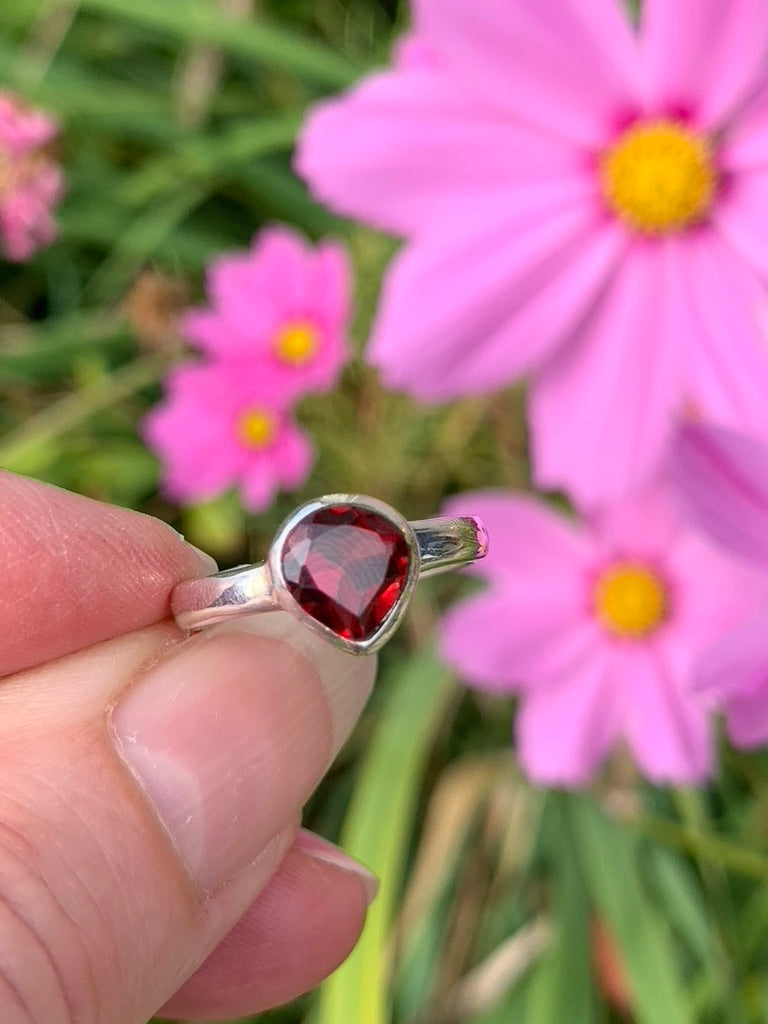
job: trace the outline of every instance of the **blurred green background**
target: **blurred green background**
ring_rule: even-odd
[[[0,465],[166,518],[224,566],[260,557],[278,522],[304,497],[344,490],[375,494],[415,518],[435,513],[446,494],[478,486],[527,486],[526,444],[519,391],[427,409],[381,391],[374,374],[355,359],[335,395],[305,400],[299,416],[319,450],[317,466],[301,495],[283,495],[265,517],[246,517],[234,496],[181,511],[157,494],[158,465],[139,439],[136,425],[160,395],[162,375],[184,353],[172,327],[174,311],[201,299],[204,265],[220,252],[244,247],[263,223],[283,220],[315,238],[330,234],[347,241],[357,274],[355,344],[363,347],[383,270],[396,243],[336,218],[313,203],[290,171],[293,139],[309,102],[349,84],[387,57],[392,39],[407,24],[406,4],[379,0],[4,0],[0,12],[0,83],[54,113],[62,123],[59,155],[70,185],[60,213],[61,239],[27,266],[0,265]],[[756,1024],[768,1021],[768,758],[724,750],[722,776],[708,791],[660,791],[644,785],[620,753],[588,794],[534,791],[518,774],[510,744],[512,703],[467,694],[433,658],[432,641],[439,612],[471,583],[448,577],[420,586],[403,631],[381,656],[380,684],[358,730],[307,809],[306,824],[343,844],[380,874],[382,887],[358,951],[321,991],[264,1017],[274,1024],[582,1024],[630,1019],[647,1024]]]

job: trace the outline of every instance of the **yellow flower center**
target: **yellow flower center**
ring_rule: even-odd
[[[618,563],[605,570],[598,578],[594,592],[594,609],[600,621],[612,633],[620,637],[640,639],[653,632],[663,621],[668,610],[668,599],[667,588],[658,575],[643,565],[631,563]]]
[[[273,440],[276,432],[276,424],[275,417],[270,413],[262,409],[256,408],[245,411],[240,417],[238,423],[238,435],[240,440],[249,448],[258,450],[268,447]]]
[[[277,355],[282,361],[296,367],[303,366],[312,359],[316,352],[319,344],[319,336],[317,328],[309,323],[303,322],[289,323],[279,331],[276,338],[274,347]]]
[[[671,121],[660,120],[635,126],[626,131],[612,147],[603,154],[600,164],[601,187],[605,200],[614,213],[641,233],[655,235],[684,228],[702,219],[711,205],[717,184],[717,176],[710,147],[706,139]]]

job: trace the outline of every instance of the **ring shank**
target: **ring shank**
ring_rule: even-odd
[[[467,516],[450,518],[436,518],[411,522],[411,526],[416,536],[420,559],[420,576],[434,575],[474,561],[486,555],[488,542],[487,533],[477,518]]]
[[[280,610],[267,562],[257,564],[240,566],[209,576],[182,582],[175,587],[171,599],[171,610],[180,629],[195,630],[248,614]],[[482,558],[487,551],[487,535],[483,526],[475,517],[454,517],[416,521],[411,523],[417,542],[420,576],[433,575]]]

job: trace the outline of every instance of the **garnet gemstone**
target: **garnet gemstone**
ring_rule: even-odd
[[[399,598],[407,581],[411,554],[408,543],[397,526],[382,515],[350,504],[339,504],[318,509],[308,514],[289,534],[283,548],[283,575],[289,591],[303,610],[342,638],[356,641],[368,639],[377,632]]]

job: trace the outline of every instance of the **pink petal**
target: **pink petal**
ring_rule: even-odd
[[[693,329],[680,333],[683,344],[682,361],[687,399],[694,415],[699,415],[768,437],[768,334],[768,301],[765,290],[748,266],[714,232],[703,230],[687,237],[685,260],[681,263],[682,285],[693,320]]]
[[[296,295],[307,272],[307,266],[296,257],[291,241],[287,241],[288,255],[280,245],[274,246],[265,244],[270,238],[271,230],[267,229],[255,238],[251,252],[245,254],[227,255],[214,260],[207,270],[207,291],[213,307],[212,312],[192,311],[182,323],[185,334],[212,354],[226,355],[237,349],[243,352],[253,351],[286,317],[294,312],[297,304]]]
[[[218,393],[221,386],[216,374],[201,365],[181,365],[169,376],[166,383],[168,393],[165,400],[148,414],[142,425],[142,433],[148,445],[159,456],[164,468],[164,490],[175,499],[187,502],[213,498],[235,483],[240,462],[240,451],[231,435],[229,419],[225,407],[222,415],[222,398]]]
[[[314,451],[308,439],[299,429],[289,416],[281,415],[279,433],[274,442],[265,450],[245,453],[241,475],[241,488],[244,506],[252,512],[262,512],[272,504],[277,489],[294,490],[303,484],[310,471],[314,457]]]
[[[481,519],[489,534],[489,555],[476,565],[479,572],[497,579],[505,579],[513,575],[532,582],[544,577],[553,582],[567,575],[578,576],[593,556],[593,546],[587,534],[579,524],[548,507],[544,501],[530,497],[502,491],[464,492],[448,500],[441,511],[445,516],[476,515]]]
[[[711,216],[713,222],[723,235],[754,269],[764,278],[768,277],[768,168],[737,173],[728,180],[727,188],[713,208]]]
[[[300,234],[280,225],[262,229],[254,240],[251,257],[257,267],[259,288],[266,295],[273,296],[276,304],[288,309],[300,309],[307,300],[307,273],[314,260],[314,254]]]
[[[696,652],[760,609],[768,606],[768,574],[745,563],[735,560],[713,545],[708,537],[686,530],[666,554],[666,570],[671,582],[672,592],[672,612],[669,628],[670,635],[692,652]]]
[[[602,506],[588,518],[602,554],[614,558],[618,555],[650,560],[654,564],[664,559],[683,531],[685,524],[681,522],[673,492],[663,479],[654,479],[649,486],[633,492],[627,499]]]
[[[751,748],[763,746],[768,742],[768,685],[764,684],[762,690],[758,692],[732,696],[725,704],[726,731],[731,741],[734,745],[744,748]],[[768,678],[768,667],[764,678]]]
[[[567,670],[599,644],[599,633],[583,612],[579,594],[571,579],[554,581],[508,582],[460,603],[443,618],[441,626],[441,657],[458,671],[467,683],[488,692],[509,693],[523,686],[535,686]]]
[[[306,280],[315,260],[315,253],[297,232],[282,226],[267,226],[254,237],[250,251],[246,253],[221,257],[212,263],[208,272],[208,289],[215,306],[235,319],[242,318],[245,325],[259,310],[259,305],[267,303],[271,311],[291,311],[302,308],[306,298]]]
[[[312,467],[314,460],[314,450],[312,444],[306,436],[294,423],[286,421],[275,456],[278,470],[278,479],[283,487],[290,490],[296,489],[304,483]]]
[[[648,102],[653,107],[690,110],[699,126],[710,127],[725,119],[760,81],[768,49],[768,20],[763,0],[644,0],[642,7],[641,45],[649,87]]]
[[[210,501],[220,496],[236,483],[236,473],[227,459],[220,457],[212,457],[212,452],[207,459],[202,451],[187,461],[180,462],[172,458],[165,467],[162,477],[161,488],[164,495],[173,501],[186,505]]]
[[[59,128],[56,120],[43,111],[28,108],[20,98],[10,93],[0,93],[0,142],[6,154],[13,158],[26,156],[47,145],[58,135]]]
[[[299,136],[296,170],[310,185],[315,196],[335,210],[395,233],[410,234],[443,217],[454,217],[464,202],[474,196],[495,195],[500,205],[511,188],[567,177],[579,169],[581,157],[559,141],[515,122],[496,107],[478,103],[456,82],[425,67],[373,75],[347,96],[318,104],[311,112]]]
[[[267,374],[243,373],[239,364],[223,361],[183,364],[170,373],[166,381],[166,398],[144,421],[144,436],[163,461],[167,491],[173,496],[186,501],[208,498],[239,482],[243,484],[246,502],[255,510],[264,507],[276,485],[293,486],[302,480],[311,459],[311,448],[290,419],[285,406],[285,395],[278,394]],[[255,408],[262,409],[275,416],[276,439],[265,449],[250,449],[238,436],[236,425],[241,414]]]
[[[508,111],[525,122],[540,126],[555,136],[591,146],[604,144],[606,127],[626,107],[636,106],[638,71],[636,50],[627,19],[622,16],[620,5],[613,0],[491,0],[472,4],[462,0],[416,0],[414,11],[416,31],[443,61],[447,70],[494,108]]]
[[[760,611],[725,633],[713,644],[707,647],[694,664],[693,681],[696,690],[712,695],[719,701],[738,695],[745,696],[758,693],[768,694],[768,603]]]
[[[145,418],[142,433],[148,445],[161,459],[163,466],[163,491],[175,500],[189,502],[213,499],[234,484],[237,478],[239,459],[238,454],[232,447],[222,443],[217,425],[199,414],[196,416],[184,409],[167,404],[154,410]]]
[[[211,356],[237,365],[237,373],[242,379],[267,388],[284,403],[303,393],[329,389],[335,382],[348,354],[346,334],[350,315],[348,262],[344,248],[329,241],[312,249],[294,232],[281,228],[265,228],[255,238],[250,253],[216,259],[208,270],[208,289],[214,308],[190,311],[180,320],[183,336]],[[307,323],[317,334],[316,350],[306,362],[296,366],[281,358],[275,347],[281,330],[298,323]]]
[[[572,325],[576,325],[627,248],[627,238],[620,224],[595,224],[591,234],[563,252],[551,268],[552,278],[536,287],[535,283],[515,308],[508,322],[495,333],[489,332],[484,341],[472,354],[471,358],[455,364],[443,377],[437,397],[494,391],[498,389],[500,368],[510,364],[510,352],[525,353],[525,346],[535,339],[540,354],[523,363],[513,377],[534,371],[554,345],[564,341]],[[432,393],[425,390],[425,397],[432,398]]]
[[[408,70],[433,70],[439,66],[439,62],[430,47],[420,38],[416,34],[411,32],[402,36],[396,41],[393,52],[393,64],[398,68]]]
[[[671,643],[657,649],[636,645],[617,656],[612,668],[613,683],[622,690],[626,708],[624,728],[629,746],[643,774],[655,783],[687,784],[701,782],[710,774],[712,762],[711,739],[704,705],[688,692],[688,651],[677,651]]]
[[[254,271],[254,257],[252,252],[221,255],[210,263],[206,272],[206,288],[209,298],[215,307],[226,309],[243,302],[245,296],[249,295],[253,285]]]
[[[558,352],[533,383],[529,401],[535,480],[544,489],[564,488],[584,508],[619,498],[637,488],[657,470],[671,426],[671,414],[679,395],[679,357],[681,333],[690,329],[680,302],[679,277],[680,256],[671,240],[660,244],[636,244],[576,337]]]
[[[617,738],[620,721],[616,690],[610,678],[607,655],[598,653],[584,659],[582,664],[555,682],[527,691],[519,709],[516,727],[517,746],[520,763],[527,775],[538,784],[580,787],[589,781],[599,763],[608,752]]]
[[[754,747],[768,742],[768,603],[759,614],[728,633],[705,651],[694,667],[694,682],[697,688],[714,695],[724,709],[728,734],[734,744],[744,747]]]
[[[22,183],[14,183],[15,168],[11,159],[9,169],[11,185],[0,198],[0,245],[9,261],[27,261],[36,250],[51,243],[57,235],[57,227],[52,215],[51,207],[59,200],[64,190],[64,180],[60,169],[42,154],[33,153],[20,159],[30,162],[30,167],[21,167]],[[0,151],[5,146],[0,131]]]
[[[729,127],[720,144],[718,155],[718,163],[728,172],[760,169],[768,165],[768,88],[762,86],[752,100]]]
[[[246,342],[238,328],[227,322],[219,313],[201,309],[193,309],[184,314],[179,322],[179,329],[184,338],[191,344],[213,356],[228,354],[245,346]]]
[[[424,400],[439,400],[465,394],[499,389],[537,365],[557,346],[593,296],[616,257],[623,240],[614,225],[601,227],[589,200],[575,188],[571,194],[553,196],[545,186],[516,197],[514,207],[483,204],[482,211],[465,204],[460,219],[448,221],[405,249],[388,271],[367,355],[391,388],[403,388]]]
[[[270,461],[264,460],[253,461],[243,475],[240,484],[240,491],[244,508],[255,514],[266,511],[273,503],[278,487],[274,465]]]
[[[698,525],[733,553],[768,569],[768,446],[729,430],[692,422],[678,431],[670,450],[670,469],[685,512]]]
[[[308,270],[307,294],[309,299],[308,304],[312,309],[317,311],[319,317],[329,330],[346,331],[351,315],[351,270],[345,249],[339,244],[327,242],[318,246],[312,265]]]

